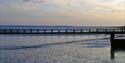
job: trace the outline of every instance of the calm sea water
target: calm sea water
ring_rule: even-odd
[[[0,63],[125,63],[125,52],[123,51],[121,51],[115,52],[115,59],[111,60],[110,47],[110,42],[109,35],[89,35],[85,34],[87,35],[0,35]]]

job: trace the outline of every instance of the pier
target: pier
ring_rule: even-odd
[[[0,34],[113,34],[111,33],[118,34],[124,34],[125,33],[125,29],[0,29]]]

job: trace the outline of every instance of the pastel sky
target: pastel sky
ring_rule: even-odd
[[[29,24],[46,25],[81,25],[79,26],[84,25],[106,25],[110,26],[119,25],[125,25],[125,0],[0,0],[0,24]]]

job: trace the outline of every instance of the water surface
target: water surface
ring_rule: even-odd
[[[115,53],[115,59],[113,60],[111,60],[110,47],[110,42],[109,35],[100,34],[96,35],[97,34],[90,35],[85,34],[81,35],[0,35],[0,62],[3,63],[125,63],[125,52],[121,51]]]

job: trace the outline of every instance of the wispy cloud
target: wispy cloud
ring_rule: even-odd
[[[124,13],[125,9],[124,10],[125,3],[124,5],[125,0],[0,0],[0,14],[1,22],[10,22],[10,19],[12,23],[16,22],[17,23],[21,21],[21,22],[26,23],[26,22],[28,23],[29,21],[33,23],[49,24],[53,23],[60,24],[79,24],[91,24],[98,25],[98,24],[101,20],[104,21],[105,24],[109,24],[109,20],[111,25],[116,25],[118,23],[122,25],[122,24],[124,21],[124,19],[122,13]],[[114,16],[115,15],[119,16],[116,18],[110,16]],[[104,16],[107,15],[109,16]],[[100,24],[101,25],[104,23]]]

